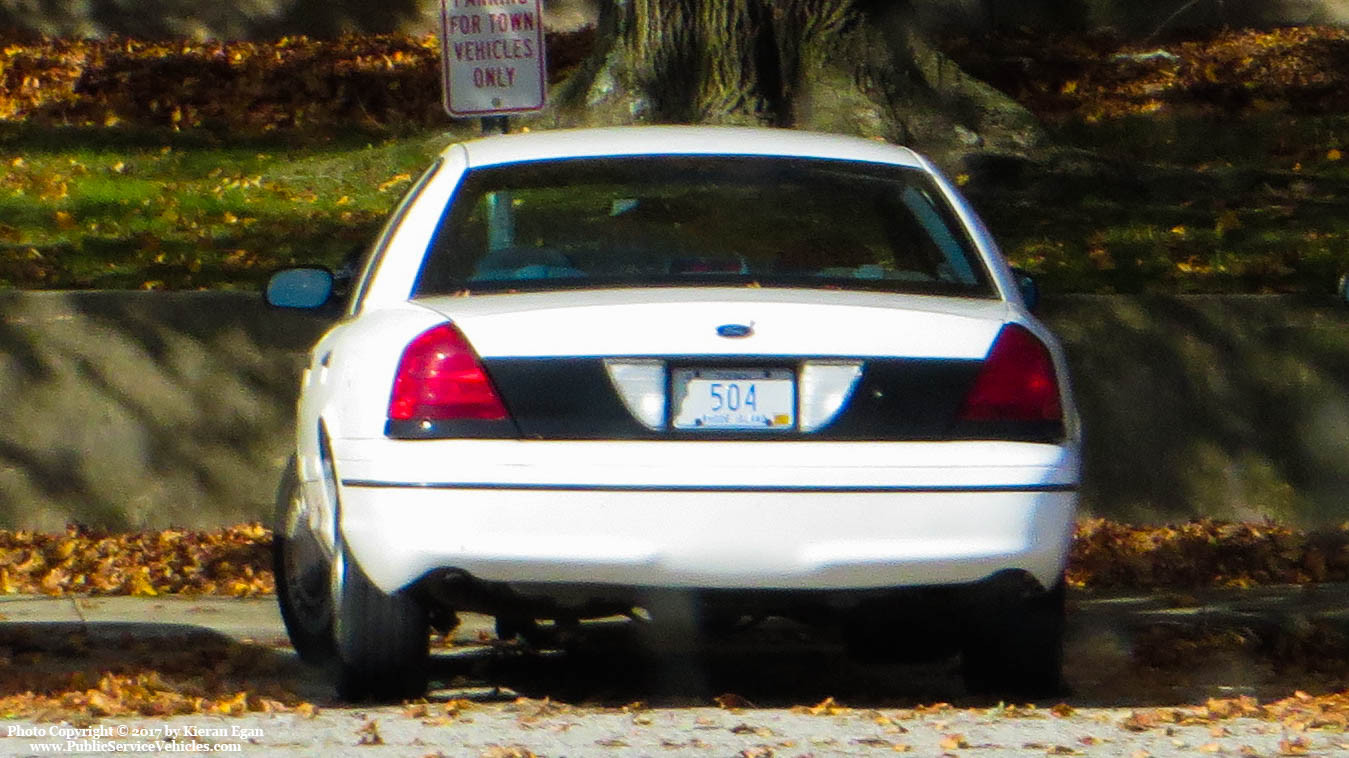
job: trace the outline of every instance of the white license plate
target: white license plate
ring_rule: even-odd
[[[781,430],[794,428],[795,423],[796,401],[795,375],[791,369],[674,369],[672,373],[673,425],[678,430]]]

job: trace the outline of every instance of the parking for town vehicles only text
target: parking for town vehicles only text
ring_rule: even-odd
[[[445,108],[450,115],[457,118],[516,114],[541,110],[546,105],[546,71],[542,6],[541,0],[441,0],[441,33]]]

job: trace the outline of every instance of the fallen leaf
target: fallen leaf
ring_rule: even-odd
[[[411,174],[405,173],[401,173],[392,177],[388,180],[378,185],[379,192],[386,192],[403,183],[410,182],[412,178]]]
[[[373,719],[367,721],[357,732],[359,739],[357,744],[360,746],[372,746],[383,745],[384,741],[380,733],[378,726],[378,721]]]
[[[792,710],[815,716],[830,716],[843,715],[851,712],[851,709],[839,705],[833,697],[827,697],[826,699],[812,706]]]
[[[735,710],[755,707],[752,702],[737,694],[730,693],[726,693],[712,698],[719,708],[730,710]]]
[[[1306,755],[1310,752],[1311,744],[1307,738],[1302,737],[1291,739],[1283,739],[1278,743],[1279,755],[1286,756],[1295,756]]]
[[[519,745],[501,746],[503,745],[491,745],[480,754],[480,758],[541,758],[527,748]]]
[[[949,750],[965,749],[969,747],[969,743],[963,735],[959,734],[948,734],[943,736],[939,743],[939,747],[944,750],[951,751]]]

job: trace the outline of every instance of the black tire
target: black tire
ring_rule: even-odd
[[[1053,589],[1025,596],[1008,598],[985,610],[981,617],[969,620],[971,629],[962,648],[962,674],[966,688],[972,693],[1002,697],[1044,698],[1063,694],[1062,674],[1065,621],[1065,586],[1061,580]]]
[[[309,531],[304,519],[296,461],[292,456],[281,479],[277,492],[273,539],[273,567],[280,613],[293,646],[301,659],[309,664],[323,664],[335,659],[336,649],[333,633],[334,621],[331,594],[331,564],[318,541]]]
[[[345,700],[395,701],[421,697],[426,693],[429,650],[429,619],[425,607],[405,591],[387,595],[369,579],[344,545],[342,549],[342,583],[336,619],[336,636],[339,662],[338,693]]]

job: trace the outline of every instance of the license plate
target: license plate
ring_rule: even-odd
[[[791,429],[795,426],[796,394],[794,371],[787,369],[674,369],[671,374],[674,417],[673,428],[684,430],[722,430],[765,431]]]

